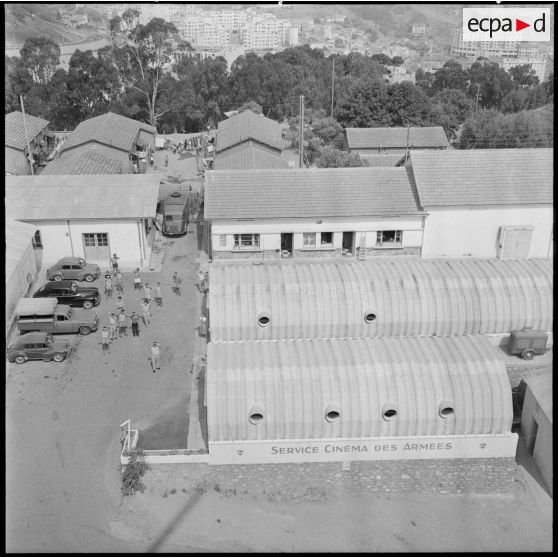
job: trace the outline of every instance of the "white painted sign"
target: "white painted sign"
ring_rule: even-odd
[[[518,435],[510,433],[501,435],[416,437],[402,438],[381,438],[298,440],[285,441],[281,440],[218,442],[209,442],[209,464],[218,464],[327,462],[392,460],[478,458],[515,457]]]

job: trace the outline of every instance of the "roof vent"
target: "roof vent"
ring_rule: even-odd
[[[333,403],[329,403],[326,408],[325,411],[325,417],[328,422],[333,423],[331,422],[336,422],[340,417],[340,410],[338,405]]]
[[[384,420],[388,421],[396,417],[398,413],[398,411],[396,405],[392,403],[388,403],[383,406],[382,411],[382,416]]]
[[[250,409],[249,414],[249,422],[255,425],[262,423],[264,419],[264,415],[263,410],[261,407],[255,406]]]
[[[454,405],[452,401],[448,400],[444,400],[440,402],[438,409],[439,415],[444,419],[450,418],[450,417],[454,415]]]

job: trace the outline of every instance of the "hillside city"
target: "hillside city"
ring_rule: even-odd
[[[5,4],[6,553],[378,553],[551,552],[553,504],[552,359],[553,349],[553,5],[532,5],[534,15],[549,24],[551,41],[467,41],[463,33],[463,4],[182,4],[146,3]]]

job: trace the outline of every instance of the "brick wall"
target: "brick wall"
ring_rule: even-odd
[[[378,249],[371,247],[366,247],[366,256],[379,257],[407,256],[411,255],[414,256],[420,256],[421,251],[420,247],[411,247],[388,249]]]
[[[293,250],[293,256],[296,258],[323,258],[342,257],[342,248],[332,248],[330,249],[297,249]]]
[[[512,490],[516,466],[514,458],[497,458],[493,459],[458,459],[350,462],[350,470],[342,470],[342,463],[269,464],[245,465],[210,465],[201,463],[174,465],[166,464],[152,465],[144,480],[149,491],[154,493],[175,490],[193,491],[201,485],[207,490],[217,490],[225,492],[246,492],[252,494],[265,494],[280,499],[312,499],[339,495],[343,493],[384,492],[471,493],[508,493]]]

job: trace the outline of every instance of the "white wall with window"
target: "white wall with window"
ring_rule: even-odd
[[[43,249],[43,267],[47,267],[62,258],[69,256],[82,257],[91,262],[96,263],[102,268],[108,268],[111,254],[117,253],[120,259],[120,267],[124,269],[131,269],[137,267],[143,268],[149,266],[153,236],[153,228],[147,233],[145,219],[100,220],[64,220],[34,221],[33,224],[40,233]]]
[[[422,216],[395,218],[373,218],[366,220],[362,218],[294,219],[235,221],[212,221],[212,252],[226,251],[259,250],[279,250],[281,246],[281,233],[293,233],[293,250],[341,249],[343,245],[343,232],[355,232],[355,245],[359,245],[363,232],[367,248],[420,248],[422,244],[423,220]],[[253,235],[258,235],[257,243]]]
[[[430,209],[425,221],[425,228],[422,254],[424,258],[453,257],[497,258],[502,250],[499,245],[502,227],[521,227],[527,229],[532,226],[527,254],[528,258],[547,258],[552,256],[551,246],[552,242],[553,210],[551,206],[524,207],[462,208],[454,209],[448,208]],[[518,252],[518,257],[525,257],[523,247]]]

